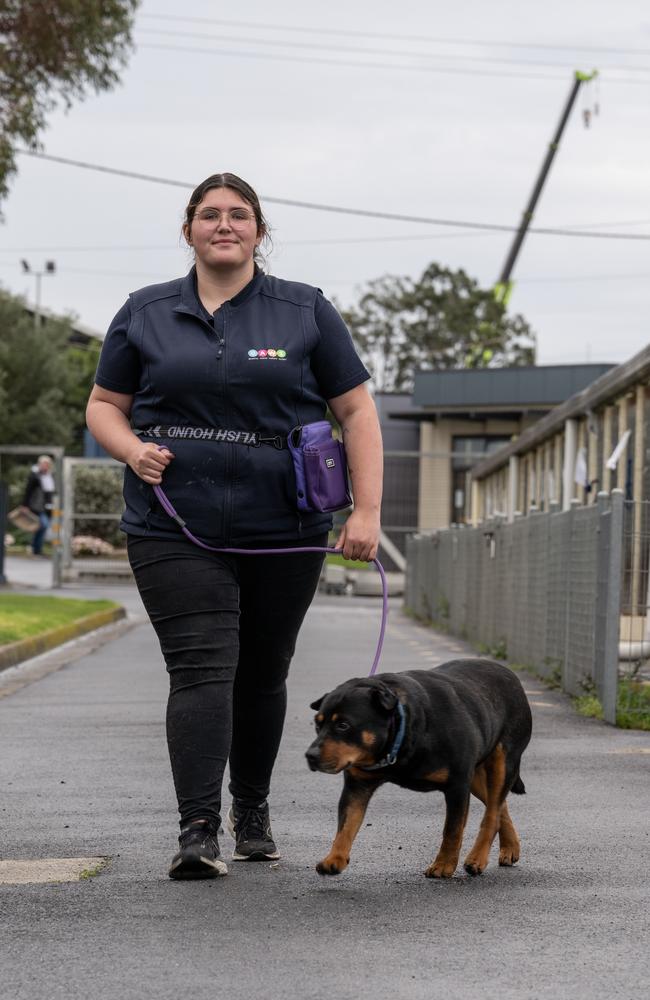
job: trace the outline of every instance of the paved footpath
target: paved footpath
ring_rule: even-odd
[[[273,827],[284,857],[278,866],[233,864],[226,879],[175,884],[165,874],[175,844],[176,816],[164,736],[166,677],[151,627],[142,621],[123,635],[23,688],[0,696],[0,857],[7,859],[110,857],[109,867],[97,877],[57,884],[0,885],[0,996],[18,1000],[95,997],[104,1000],[174,1000],[188,996],[252,1000],[364,1000],[384,996],[400,1000],[636,998],[647,994],[650,835],[650,734],[619,731],[575,715],[566,699],[529,678],[524,681],[534,711],[534,736],[521,767],[528,795],[511,799],[511,810],[522,839],[522,861],[514,869],[499,869],[493,858],[484,876],[473,879],[460,872],[449,882],[429,881],[421,875],[440,842],[443,818],[443,796],[411,793],[388,786],[377,792],[355,846],[350,868],[337,879],[322,879],[313,869],[333,837],[341,778],[309,773],[303,755],[312,735],[310,701],[346,678],[366,674],[372,660],[380,610],[372,599],[318,597],[307,618],[292,669],[289,712],[272,795]],[[412,623],[394,604],[381,669],[423,668],[468,652],[467,646]],[[102,587],[89,592],[123,599],[134,614],[142,613],[134,589]],[[475,834],[481,809],[473,802],[465,844]]]

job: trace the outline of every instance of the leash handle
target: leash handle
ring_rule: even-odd
[[[203,542],[188,529],[186,523],[177,512],[160,485],[153,485],[153,492],[161,505],[170,518],[174,520],[188,539],[197,546],[209,551],[220,553],[243,555],[289,555],[293,553],[320,552],[342,554],[342,550],[332,547],[307,546],[301,547],[262,549],[253,549],[226,547],[222,548],[213,547]],[[379,637],[373,662],[368,676],[373,676],[376,671],[382,652],[388,613],[388,603],[387,582],[384,568],[376,557],[372,561],[378,570],[382,584],[382,613]]]

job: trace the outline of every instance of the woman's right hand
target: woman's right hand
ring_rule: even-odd
[[[167,447],[162,448],[152,443],[144,443],[139,440],[128,460],[128,464],[137,476],[147,483],[156,486],[162,482],[163,473],[175,456]]]

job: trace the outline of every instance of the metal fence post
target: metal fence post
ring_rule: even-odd
[[[54,506],[52,512],[51,526],[53,535],[52,542],[52,583],[55,588],[61,587],[63,580],[63,555],[61,543],[61,519],[64,502],[64,457],[63,453],[55,455],[55,481],[58,485],[54,500]]]
[[[616,725],[616,713],[618,677],[619,644],[622,578],[623,521],[624,515],[624,492],[620,489],[614,489],[611,494],[611,516],[609,555],[607,570],[607,591],[603,671],[602,680],[602,702],[604,720],[613,725]]]
[[[63,485],[62,495],[61,544],[62,574],[70,568],[72,557],[72,541],[73,521],[72,512],[74,508],[74,492],[71,459],[63,458],[63,475],[62,479]]]

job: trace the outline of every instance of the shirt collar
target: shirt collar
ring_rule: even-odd
[[[180,302],[174,311],[189,312],[202,318],[212,320],[212,315],[203,306],[198,296],[196,272],[197,267],[193,266],[186,276],[181,281]],[[253,278],[227,303],[232,307],[237,308],[258,293],[265,277],[264,273],[256,264]]]

